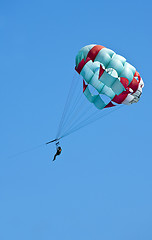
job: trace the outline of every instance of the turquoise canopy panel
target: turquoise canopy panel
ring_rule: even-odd
[[[95,108],[102,109],[106,106],[106,105],[104,101],[103,101],[99,95],[92,95],[89,89],[89,87],[87,87],[84,92],[84,94],[91,103],[95,103],[93,104],[97,107]]]

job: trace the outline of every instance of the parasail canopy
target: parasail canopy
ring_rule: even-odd
[[[84,47],[79,51],[76,57],[76,65],[75,69],[83,78],[83,92],[87,99],[97,107],[95,108],[102,109],[112,107],[118,104],[124,104],[129,105],[133,103],[137,103],[139,100],[142,93],[142,89],[144,85],[143,81],[140,75],[132,65],[127,62],[125,58],[117,54],[113,51],[105,47],[98,45],[92,44]],[[97,90],[97,94],[95,95],[90,91],[90,86]]]

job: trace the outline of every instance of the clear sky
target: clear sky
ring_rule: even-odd
[[[47,0],[39,1],[19,1],[1,0],[0,5],[0,102],[1,110],[0,129],[0,240],[64,240],[97,240],[101,239],[108,240],[152,240],[152,161],[151,152],[152,146],[152,116],[151,97],[152,81],[151,77],[152,35],[152,1],[141,1],[104,1],[100,0],[94,1],[51,1]],[[52,159],[55,152],[55,145],[43,146],[32,151],[25,151],[45,143],[55,137],[60,119],[74,72],[75,57],[80,48],[91,43],[99,44],[112,49],[117,53],[124,56],[128,62],[135,66],[140,73],[145,83],[143,94],[139,103],[123,108],[67,137],[61,141],[63,151],[61,156],[53,164]],[[18,154],[24,150],[24,154]]]

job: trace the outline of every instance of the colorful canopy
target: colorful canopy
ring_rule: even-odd
[[[118,104],[124,104],[129,105],[138,102],[142,93],[142,89],[144,85],[143,81],[139,74],[136,70],[131,64],[127,63],[125,58],[117,54],[113,51],[109,49],[99,45],[91,44],[93,45],[88,45],[82,48],[78,53],[76,57],[76,65],[75,69],[83,78],[83,92],[87,99],[92,103],[99,109],[101,109],[114,106]],[[91,85],[96,91],[97,89],[97,94],[93,94],[89,88]]]

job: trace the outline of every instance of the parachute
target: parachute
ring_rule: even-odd
[[[144,85],[143,81],[139,74],[133,66],[127,62],[125,58],[117,54],[113,51],[109,49],[99,45],[91,44],[93,45],[88,45],[82,48],[78,53],[76,57],[76,65],[75,69],[83,78],[83,92],[87,99],[97,107],[95,108],[101,109],[115,106],[117,104],[124,104],[129,105],[133,103],[137,103],[139,100],[142,93],[142,89]],[[89,89],[89,84],[97,90],[98,94],[93,95]],[[107,96],[106,102],[104,101],[103,96]]]
[[[121,105],[130,105],[138,102],[141,96],[144,83],[140,75],[136,70],[135,67],[128,63],[124,57],[117,54],[113,51],[107,48],[100,45],[92,44],[84,47],[79,51],[76,57],[76,64],[75,69],[78,74],[74,77],[59,125],[58,130],[56,137],[53,141],[57,141],[62,138],[93,122],[99,118],[108,114],[109,112],[104,111],[109,111],[115,106]],[[100,115],[98,114],[104,112],[104,114]],[[82,86],[82,81],[83,83],[83,89]],[[51,143],[51,141],[47,143]]]

